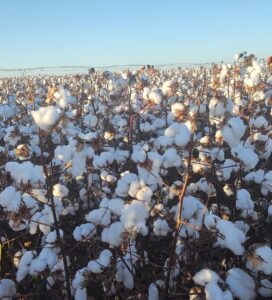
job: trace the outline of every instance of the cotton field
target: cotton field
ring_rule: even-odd
[[[0,79],[0,289],[0,299],[121,299],[157,300],[168,299],[247,300],[272,298],[272,111],[272,59],[262,60],[251,55],[237,54],[233,63],[170,69],[145,68],[115,72],[93,70],[88,74],[53,76],[40,75]]]

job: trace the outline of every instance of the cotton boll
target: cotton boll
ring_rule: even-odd
[[[53,186],[53,195],[56,197],[63,198],[68,196],[69,191],[66,186],[63,185],[59,183]]]
[[[51,130],[53,126],[54,125],[55,125],[59,118],[59,114],[57,110],[54,106],[50,106],[46,107],[41,107],[39,110],[31,112],[32,116],[33,117],[35,122],[38,126],[41,129],[47,132]]]
[[[259,161],[259,158],[257,154],[252,150],[248,148],[246,148],[241,145],[231,149],[231,151],[233,156],[237,156],[243,163],[246,167],[246,170],[250,170],[254,168],[256,168],[255,167]]]
[[[237,196],[236,205],[237,209],[243,210],[242,211],[244,217],[245,217],[249,215],[252,215],[254,211],[254,204],[248,191],[244,189],[240,189],[242,190],[237,191]]]
[[[28,251],[26,252],[25,252],[21,258],[19,263],[18,268],[16,275],[16,280],[19,282],[23,280],[27,275],[29,271],[29,269],[31,262],[34,258],[36,254],[36,252]]]
[[[55,243],[57,238],[56,231],[53,231],[49,233],[48,234],[46,237],[45,242],[48,243]]]
[[[124,286],[128,289],[133,289],[134,287],[134,279],[132,275],[126,266],[124,269],[124,275],[123,282]]]
[[[141,187],[141,185],[139,181],[134,181],[130,183],[128,194],[132,197],[136,197],[137,192],[138,192]]]
[[[268,123],[265,117],[263,116],[259,116],[253,120],[253,126],[259,129],[260,128],[264,127],[265,129],[268,125]]]
[[[86,237],[91,238],[96,234],[96,230],[95,226],[91,223],[87,223],[85,224],[81,224],[81,225],[76,227],[73,232],[73,237],[78,241],[83,241],[81,240],[88,238]]]
[[[66,145],[68,146],[58,146],[56,147],[54,155],[55,157],[56,158],[66,163],[72,159],[73,154],[75,150],[71,145]]]
[[[108,227],[102,230],[101,239],[102,241],[107,243],[111,246],[116,247],[121,246],[119,245],[123,242],[122,235],[122,234],[124,231],[125,230],[123,224],[121,222],[117,222],[113,223]]]
[[[108,207],[112,212],[113,213],[119,216],[121,215],[124,208],[124,201],[120,198],[115,198],[110,200],[109,199],[108,206]]]
[[[134,162],[139,163],[137,162],[143,163],[146,159],[146,152],[143,150],[134,150],[132,154],[131,158]]]
[[[254,251],[254,257],[257,257],[259,261],[258,263],[255,263],[255,259],[250,259],[250,255],[247,261],[246,266],[247,268],[256,272],[260,271],[267,275],[271,275],[272,273],[272,250],[270,247],[266,246],[258,246]]]
[[[207,284],[212,282],[216,282],[220,281],[220,278],[217,273],[209,269],[202,269],[202,270],[195,274],[195,275],[193,278],[194,282],[199,285],[204,286],[208,285]]]
[[[34,258],[36,259],[32,260],[29,270],[29,274],[33,276],[37,276],[40,272],[43,272],[46,268],[47,266],[46,261],[38,258]]]
[[[268,216],[270,216],[271,218],[272,214],[272,206],[271,204],[268,208]]]
[[[82,175],[86,167],[86,154],[84,150],[77,152],[75,152],[72,158],[72,175],[75,177]]]
[[[229,221],[219,219],[218,221],[217,219],[216,227],[219,231],[224,237],[225,238],[221,238],[219,235],[217,238],[217,244],[222,247],[227,248],[234,252],[237,255],[242,255],[244,252],[244,247],[241,245],[246,241],[246,237],[243,231],[235,227],[235,225]]]
[[[156,236],[166,236],[170,230],[169,226],[166,220],[158,219],[154,222],[154,226],[153,231]]]
[[[136,181],[138,180],[138,176],[135,174],[127,172],[128,173],[122,173],[121,175],[122,177],[118,180],[116,189],[115,190],[116,195],[120,197],[127,197],[131,182]]]
[[[162,102],[162,96],[158,91],[154,90],[152,90],[148,95],[148,99],[158,105],[159,104]]]
[[[112,253],[108,250],[106,249],[101,252],[98,259],[89,261],[88,265],[87,267],[90,272],[97,274],[101,273],[105,270],[104,269],[108,267],[110,263],[112,257]]]
[[[16,188],[12,186],[7,186],[0,194],[0,205],[5,208],[8,210],[6,211],[17,211],[21,203],[21,196],[20,192],[18,192]]]
[[[246,127],[243,122],[239,117],[232,117],[227,121],[226,125],[222,128],[221,133],[223,137],[225,142],[231,147],[236,147],[240,142],[240,140],[243,136],[245,132]]]
[[[162,157],[163,163],[164,168],[177,167],[181,166],[182,164],[181,156],[179,155],[178,154],[176,149],[174,148],[170,148],[168,149],[167,149]]]
[[[12,297],[15,297],[17,292],[16,291],[16,287],[14,281],[10,279],[4,279],[4,278],[0,280],[0,298],[4,300],[10,300],[14,298]]]
[[[111,220],[111,214],[109,209],[107,208],[98,208],[100,209],[95,209],[91,211],[87,214],[85,218],[87,222],[91,222],[95,224],[96,225],[106,226],[110,224]]]
[[[266,197],[269,192],[272,192],[272,171],[267,171],[269,172],[265,173],[263,181],[261,183],[261,193]]]
[[[241,300],[253,300],[256,298],[255,287],[255,283],[253,279],[244,271],[241,269],[237,268],[233,268],[228,271],[226,281],[233,295],[234,296]]]
[[[182,147],[186,146],[190,139],[191,133],[191,132],[188,128],[184,123],[174,123],[168,127],[165,131],[165,135],[170,138],[174,138],[175,143],[177,146]]]
[[[185,196],[183,200],[182,213],[182,219],[190,219],[197,211],[203,207],[203,204],[196,198],[192,196]]]
[[[141,200],[139,201],[144,201],[148,203],[150,202],[153,195],[153,192],[151,188],[147,186],[143,186],[143,187],[140,188],[142,189],[139,189],[136,195],[136,199]]]
[[[262,279],[261,282],[261,287],[258,288],[258,292],[262,297],[267,298],[272,298],[272,282],[267,279]]]
[[[260,169],[255,172],[252,172],[248,173],[245,177],[245,181],[247,182],[251,181],[255,181],[256,183],[261,184],[261,183],[264,179],[265,174],[264,170]]]
[[[220,120],[225,114],[227,112],[231,113],[233,108],[233,104],[231,100],[223,97],[219,99],[219,98],[214,97],[210,100],[209,105],[209,111],[211,124],[218,123],[218,121],[214,118],[218,118],[220,122]]]
[[[148,300],[159,300],[159,291],[156,285],[157,284],[151,283],[148,288]]]
[[[206,300],[232,300],[233,298],[231,293],[229,290],[225,291],[222,290],[217,283],[218,282],[213,281],[213,282],[208,283],[205,288]]]
[[[144,204],[135,200],[133,200],[130,205],[126,205],[123,211],[120,219],[125,229],[129,232],[138,232],[142,234],[142,235],[146,235],[148,231],[147,226],[146,228],[145,222],[148,216],[148,212]]]
[[[87,300],[88,298],[87,293],[87,289],[85,288],[78,287],[80,288],[76,289],[74,296],[75,300]]]
[[[42,166],[34,165],[30,162],[29,161],[21,163],[13,162],[8,162],[5,167],[6,171],[10,173],[11,177],[19,184],[23,183],[24,184],[30,184],[34,186],[35,187],[45,183],[45,175],[44,175]]]
[[[173,96],[175,94],[176,90],[176,83],[172,80],[168,80],[164,82],[162,86],[162,91],[165,95],[169,96]]]

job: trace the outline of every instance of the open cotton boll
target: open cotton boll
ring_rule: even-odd
[[[164,82],[162,86],[162,90],[163,94],[167,95],[168,96],[173,96],[176,90],[176,83],[172,80],[168,80]]]
[[[156,285],[157,284],[151,283],[148,288],[148,300],[159,300],[159,291]]]
[[[134,181],[130,184],[129,192],[128,192],[131,197],[135,197],[137,199],[141,201],[150,202],[153,194],[153,192],[150,187],[144,185],[146,184],[142,183],[144,182]]]
[[[53,186],[53,195],[56,197],[63,198],[68,196],[69,191],[67,187],[62,184],[58,183]]]
[[[74,147],[70,145],[65,145],[67,146],[57,146],[54,153],[55,158],[56,158],[66,163],[71,160],[74,152],[75,152],[75,148]]]
[[[0,280],[0,299],[7,300],[12,300],[14,296],[15,297],[17,292],[16,291],[16,287],[14,281],[10,279],[6,279],[4,278]]]
[[[45,176],[43,172],[43,168],[42,166],[34,165],[30,162],[29,161],[21,163],[13,162],[8,162],[5,167],[6,171],[10,173],[11,177],[19,184],[23,183],[24,184],[31,184],[35,186],[37,185],[44,184],[45,182]]]
[[[234,298],[229,290],[223,291],[215,281],[208,283],[205,288],[206,300],[231,300]]]
[[[117,181],[117,186],[115,190],[116,195],[120,197],[126,197],[128,196],[128,192],[130,188],[130,183],[138,180],[138,176],[135,174],[128,172],[121,174],[121,178]]]
[[[253,119],[252,124],[254,127],[258,128],[262,128],[262,127],[266,128],[268,125],[268,123],[265,117],[263,116],[258,116],[257,118]]]
[[[34,251],[26,251],[21,258],[19,263],[18,268],[16,275],[16,280],[19,282],[23,280],[26,276],[28,273],[30,265],[32,261],[36,255],[36,252]]]
[[[219,99],[219,98],[214,97],[210,100],[209,105],[209,114],[211,118],[212,116],[211,120],[210,118],[211,124],[217,124],[218,122],[215,118],[219,118],[219,121],[225,114],[227,112],[231,113],[233,108],[233,104],[231,100],[226,98]]]
[[[35,122],[40,129],[47,132],[51,130],[52,128],[56,123],[59,119],[59,114],[57,109],[53,106],[49,106],[47,107],[41,107],[39,110],[35,111],[31,111],[32,117],[33,117]]]
[[[219,231],[224,237],[224,238],[219,237],[221,236],[217,236],[217,240],[216,244],[224,248],[227,248],[234,252],[237,255],[242,255],[244,252],[244,248],[242,245],[246,240],[246,238],[245,233],[236,227],[232,222],[220,219],[216,221],[216,227]]]
[[[97,274],[101,273],[105,270],[104,269],[108,267],[111,261],[112,255],[111,251],[110,251],[107,249],[101,252],[98,259],[89,261],[87,267],[90,272]]]
[[[29,274],[35,276],[36,276],[41,272],[43,272],[46,268],[47,266],[46,261],[38,258],[36,258],[32,260],[29,270]]]
[[[239,268],[231,268],[227,273],[226,283],[227,283],[234,297],[236,297],[241,300],[253,300],[256,298],[255,287],[255,283],[253,279],[246,272]]]
[[[76,289],[74,296],[75,300],[87,300],[88,298],[87,293],[87,289],[82,287],[78,287],[80,288]]]
[[[254,256],[258,257],[259,261],[259,263],[255,263],[255,260],[248,259],[246,265],[247,268],[256,272],[260,271],[267,275],[271,275],[272,273],[272,249],[268,246],[260,246],[256,248],[254,252],[255,254]]]
[[[115,198],[110,200],[109,199],[108,206],[108,207],[111,211],[113,213],[119,216],[121,215],[124,208],[124,201],[120,198]]]
[[[51,244],[56,242],[57,238],[56,230],[53,231],[47,234],[45,241],[46,243],[50,243]],[[60,237],[63,238],[64,232],[63,234],[63,230],[60,229],[59,231],[60,233]]]
[[[119,245],[123,242],[122,235],[123,231],[124,233],[124,227],[122,223],[120,222],[116,222],[114,223],[113,223],[108,227],[103,230],[101,235],[101,239],[102,241],[107,243],[111,246],[116,247],[121,246]]]
[[[243,163],[245,166],[247,171],[252,169],[256,167],[257,163],[259,162],[259,158],[257,154],[252,150],[244,147],[241,145],[236,146],[238,147],[232,148],[231,152],[233,156],[237,156]]]
[[[240,142],[240,140],[243,136],[245,132],[246,128],[243,121],[238,117],[233,117],[229,119],[225,125],[221,130],[221,133],[223,137],[225,142],[231,147],[236,147]]]
[[[272,171],[267,171],[269,172],[265,173],[263,181],[261,183],[261,193],[265,196],[267,196],[269,192],[272,192]]]
[[[64,89],[63,87],[59,87],[58,91],[54,93],[54,96],[55,98],[58,102],[59,106],[63,109],[64,109],[70,104],[76,104],[76,98],[70,94],[68,90]]]
[[[163,165],[164,168],[177,167],[181,166],[182,164],[181,156],[179,155],[178,154],[176,149],[174,148],[170,148],[166,150],[162,157]]]
[[[254,204],[248,191],[244,189],[242,189],[237,191],[237,195],[236,206],[238,210],[242,210],[242,213],[244,217],[245,217],[254,213]]]
[[[185,107],[183,103],[177,103],[179,102],[175,103],[172,105],[171,104],[171,109],[172,113],[176,114],[177,113],[181,112],[185,110]]]
[[[87,214],[85,218],[87,222],[91,222],[95,224],[96,225],[106,226],[110,224],[111,222],[111,213],[109,209],[108,208],[100,207],[102,208],[92,210]]]
[[[260,169],[255,172],[251,172],[249,173],[245,176],[245,180],[246,182],[253,181],[256,183],[260,184],[264,179],[265,173],[265,171],[261,169]]]
[[[81,225],[76,227],[73,232],[73,237],[78,241],[82,241],[84,239],[93,237],[96,233],[96,228],[94,224],[90,223],[85,223],[87,224],[81,224]]]
[[[21,195],[20,193],[16,188],[12,186],[7,186],[0,194],[0,205],[8,211],[12,212],[13,211],[17,212],[16,211],[18,210],[21,203]]]
[[[83,286],[84,283],[86,279],[86,276],[89,272],[87,268],[87,267],[80,269],[76,271],[73,281],[72,280],[72,285],[73,289],[77,290],[78,289]]]
[[[162,102],[162,96],[158,91],[154,90],[152,90],[148,95],[148,99],[152,102],[153,102],[158,105],[159,104]]]
[[[258,292],[262,297],[267,298],[272,298],[272,282],[270,280],[266,279],[262,279],[261,282],[261,287],[258,288]]]
[[[86,154],[84,150],[78,152],[77,151],[73,154],[72,161],[72,175],[75,177],[82,175],[86,167],[86,158],[87,158]]]
[[[154,221],[154,226],[153,231],[156,236],[166,236],[170,230],[170,228],[166,220],[160,219],[156,219],[158,220]]]
[[[199,285],[204,286],[211,282],[217,282],[221,280],[218,274],[215,272],[209,269],[202,269],[202,270],[195,274],[193,278],[194,282]]]
[[[165,136],[169,138],[173,138],[176,145],[180,147],[183,147],[187,145],[190,139],[191,135],[191,130],[183,123],[174,123],[168,127],[165,131]]]
[[[203,208],[203,204],[196,198],[192,196],[185,196],[183,200],[182,213],[182,219],[189,219],[194,215],[196,211]]]
[[[148,216],[148,211],[146,207],[143,203],[136,200],[134,200],[129,204],[125,205],[125,207],[123,211],[120,219],[124,227],[128,232],[135,233],[140,233],[145,236],[148,232],[148,229],[145,223]]]
[[[137,162],[143,163],[146,159],[146,152],[143,150],[134,150],[132,154],[131,158],[134,162],[139,163]]]
[[[270,216],[271,218],[272,214],[272,203],[268,208],[268,216]]]

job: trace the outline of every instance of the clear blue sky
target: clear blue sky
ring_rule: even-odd
[[[0,68],[72,65],[82,65],[99,66],[115,64],[155,64],[177,62],[207,62],[224,60],[229,62],[237,51],[244,51],[253,52],[259,57],[264,57],[272,54],[272,0],[134,0],[27,0],[0,0]]]

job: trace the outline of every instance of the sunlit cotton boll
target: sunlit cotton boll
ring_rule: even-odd
[[[59,119],[59,114],[57,110],[58,109],[53,106],[50,106],[46,107],[41,107],[39,110],[35,111],[31,111],[32,117],[33,117],[35,122],[40,129],[47,132],[51,130],[52,128],[56,123]]]

